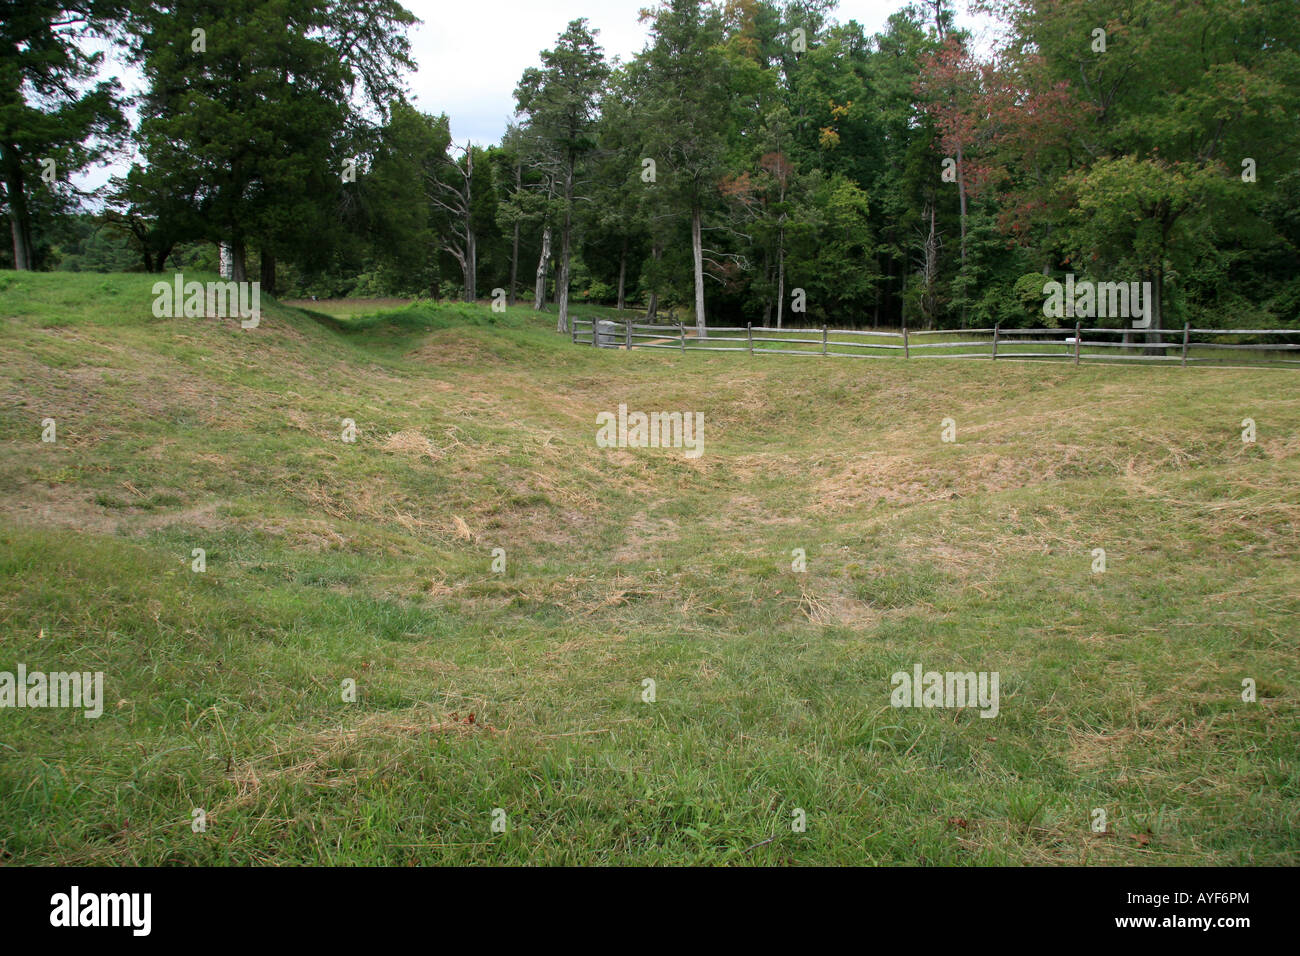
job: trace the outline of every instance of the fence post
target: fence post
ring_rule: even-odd
[[[907,326],[904,324],[902,329],[904,342],[905,359],[910,358],[908,331]]]
[[[570,323],[571,343],[577,345],[577,320],[575,317]]]
[[[1077,321],[1075,331],[1075,338],[1074,347],[1075,345],[1074,363],[1077,367],[1080,361],[1081,335],[1081,322]]]
[[[1190,322],[1185,322],[1182,345],[1181,367],[1186,367],[1187,363],[1190,328]]]
[[[684,324],[679,321],[679,338],[681,351],[685,352],[685,343]]]
[[[632,326],[629,318],[625,320],[625,349],[631,351],[633,346],[632,337]]]
[[[750,357],[752,358],[753,352],[752,321],[747,323],[748,348]]]
[[[822,352],[823,356],[827,356],[827,343],[828,327],[824,324],[822,332]]]
[[[995,324],[992,346],[992,360],[996,362],[999,338],[1000,322]]]

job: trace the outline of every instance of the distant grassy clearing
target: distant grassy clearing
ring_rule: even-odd
[[[0,430],[0,669],[78,667],[105,671],[109,706],[98,722],[62,711],[0,711],[0,858],[9,863],[299,862],[1298,863],[1298,724],[1300,400],[1282,371],[1129,369],[973,362],[812,362],[798,357],[577,349],[552,331],[555,316],[458,304],[366,318],[370,307],[340,305],[338,331],[272,304],[255,334],[216,320],[152,319],[148,276],[26,276],[4,289]],[[692,462],[671,451],[596,448],[594,414],[618,406],[705,412],[704,456]],[[928,669],[1000,671],[1001,715],[889,707],[890,675],[920,662]],[[40,443],[42,418],[58,420],[58,444]],[[1110,833],[1089,830],[1093,809],[1106,809]],[[190,572],[192,548],[206,548],[207,572]],[[1258,703],[1240,701],[1244,677],[1258,682]],[[957,443],[940,442],[942,418],[955,419]],[[194,807],[207,810],[208,832],[190,831]],[[1242,444],[1242,418],[1258,422],[1257,442]],[[1090,572],[1095,547],[1107,549],[1107,572]],[[807,551],[807,573],[791,571],[792,549]],[[492,548],[506,549],[506,572],[491,572]],[[357,422],[356,443],[341,442],[342,419]],[[491,832],[493,809],[506,810],[507,832]],[[641,702],[643,679],[656,680],[656,703]],[[340,699],[345,679],[357,681],[357,703]],[[806,811],[807,832],[791,831],[794,810]]]
[[[414,299],[388,298],[346,298],[344,299],[287,299],[282,303],[287,306],[309,310],[343,318],[348,318],[385,309],[395,309],[405,307],[413,303]]]

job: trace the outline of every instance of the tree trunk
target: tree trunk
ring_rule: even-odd
[[[561,241],[561,256],[557,284],[558,313],[557,332],[568,332],[568,316],[572,223],[572,207],[574,164],[574,158],[570,156],[565,171],[564,196],[564,211]]]
[[[246,248],[243,236],[236,236],[230,241],[231,259],[231,280],[237,282],[247,282]]]
[[[517,220],[514,225],[510,272],[508,304],[512,306],[516,304],[517,275],[520,235],[520,224]]]
[[[963,270],[966,262],[966,236],[967,196],[964,183],[963,160],[963,148],[959,145],[957,149],[957,158],[956,168],[959,191],[960,223],[961,240],[960,247],[960,260]]]
[[[464,216],[465,250],[463,265],[465,283],[465,298],[467,302],[474,302],[477,298],[476,280],[477,274],[477,242],[472,220],[473,176],[473,144],[467,141],[466,148],[465,204]]]
[[[474,302],[477,298],[476,280],[477,262],[476,236],[467,220],[466,251],[463,267],[465,291],[465,301]]]
[[[650,291],[647,312],[647,322],[654,322],[657,317],[658,302],[657,287],[653,283]],[[662,255],[662,250],[657,242],[652,245],[652,258],[655,263],[660,262]],[[658,280],[657,270],[655,276],[655,284]]]
[[[960,275],[963,281],[960,285],[961,291],[961,320],[962,328],[966,327],[966,290],[964,281],[966,272],[967,254],[967,196],[964,182],[963,161],[963,148],[959,145],[957,151],[957,182],[959,189],[960,221]]]
[[[29,210],[26,201],[25,184],[19,158],[12,146],[6,145],[3,150],[5,187],[9,207],[14,265],[15,270],[30,271],[33,267],[33,256]]]
[[[617,311],[621,312],[624,311],[626,302],[625,297],[625,286],[628,242],[624,237],[622,244],[620,254],[620,261],[617,298]]]
[[[873,314],[873,329],[879,329],[881,303],[882,297],[882,283],[876,282],[875,295]],[[889,274],[888,270],[892,267],[892,260],[886,256],[886,283],[887,285]]]
[[[774,268],[769,250],[764,247],[763,252],[763,263],[762,286],[766,290],[772,286],[773,280]],[[775,296],[771,297],[764,295],[761,326],[765,327],[768,325],[772,310],[772,303]]]
[[[784,257],[784,230],[782,226],[778,234],[778,256],[777,269],[778,277],[777,316],[777,329],[782,328],[785,284]]]
[[[1154,333],[1162,328],[1163,268],[1159,267],[1151,272],[1151,298],[1148,306],[1150,310],[1151,318],[1149,329],[1145,337],[1148,348],[1144,350],[1146,355],[1151,356],[1163,355],[1166,351],[1162,348],[1151,347],[1164,342],[1164,336]]]
[[[777,316],[777,329],[783,328],[785,278],[784,263],[784,244],[785,198],[786,194],[785,177],[781,178],[781,186],[779,194],[779,201],[782,209],[778,234],[778,252],[777,271],[778,275]]]
[[[697,203],[692,209],[692,245],[694,268],[695,306],[695,317],[697,333],[697,338],[702,340],[707,337],[705,322],[704,287],[703,282],[702,231],[702,210]]]
[[[232,218],[228,225],[232,238],[230,244],[231,268],[231,280],[237,282],[247,282],[246,248],[243,234],[239,232],[240,224]],[[239,183],[244,182],[240,160],[236,160],[231,166],[231,175],[234,182]]]
[[[260,294],[274,295],[276,291],[276,258],[273,252],[263,249],[260,261]]]
[[[534,310],[542,310],[545,304],[546,294],[546,283],[551,247],[551,228],[548,223],[543,230],[541,251],[536,272],[536,278],[534,302]]]
[[[11,210],[10,214],[14,264],[15,269],[21,271],[30,271],[33,267],[32,245],[28,215],[25,206],[20,210],[21,201],[17,203],[11,200]]]
[[[935,220],[935,203],[928,203],[929,232],[925,242],[924,258],[923,291],[921,301],[922,309],[923,327],[927,329],[933,328],[934,313],[936,309],[936,287],[938,272],[938,243]]]
[[[569,282],[570,264],[570,231],[569,226],[567,222],[562,237],[561,257],[557,279],[557,299],[558,309],[557,332],[568,332],[568,324]]]
[[[518,216],[516,215],[513,230],[513,239],[511,259],[508,304],[512,306],[516,304],[517,280],[517,271],[519,255],[520,234],[521,224]],[[517,197],[522,187],[521,173],[522,163],[517,163],[515,169],[516,178],[515,193]]]

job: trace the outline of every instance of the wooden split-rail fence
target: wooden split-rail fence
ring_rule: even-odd
[[[694,326],[644,323],[629,319],[570,318],[571,342],[605,348],[730,352],[852,358],[936,358],[1017,361],[1124,362],[1229,364],[1274,367],[1300,367],[1300,330],[1200,329],[1185,325],[1179,329],[1084,328],[1080,323],[1071,328],[1002,328],[908,331],[855,330],[822,328],[711,327],[699,338]]]

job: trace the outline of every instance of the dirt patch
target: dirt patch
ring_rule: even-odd
[[[677,540],[680,536],[679,524],[673,519],[651,517],[648,512],[643,511],[632,518],[625,529],[625,542],[614,552],[613,559],[616,563],[648,561],[660,556],[662,552],[658,545]],[[653,503],[652,507],[657,507],[665,503],[661,501]]]
[[[182,525],[207,530],[215,530],[229,525],[218,514],[220,504],[213,502],[177,510],[130,517],[124,520],[122,530],[137,534],[178,525]]]
[[[218,515],[219,503],[211,502],[175,510],[141,512],[137,511],[105,508],[95,503],[93,492],[72,484],[47,485],[40,483],[27,483],[20,491],[3,499],[3,514],[18,524],[78,531],[104,535],[139,535],[177,525],[207,530],[215,530],[228,524]]]
[[[98,534],[114,534],[123,521],[119,515],[94,503],[93,494],[85,489],[69,484],[47,485],[39,483],[27,483],[14,493],[7,495],[0,502],[4,515],[16,523],[32,526],[83,531]]]

